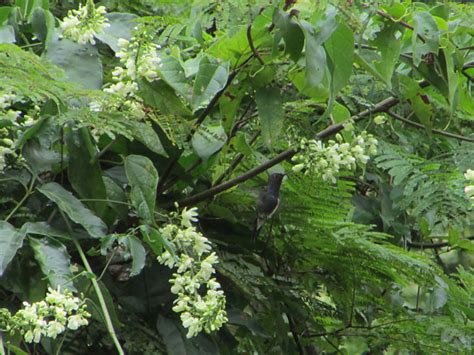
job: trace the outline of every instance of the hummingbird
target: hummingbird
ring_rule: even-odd
[[[260,194],[257,203],[256,209],[257,215],[254,224],[253,237],[254,242],[258,235],[266,220],[270,219],[278,209],[280,203],[280,199],[279,194],[282,181],[285,174],[279,173],[273,173],[269,175],[267,186]]]

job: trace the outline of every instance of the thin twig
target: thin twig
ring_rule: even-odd
[[[299,150],[295,148],[290,148],[275,157],[239,176],[224,183],[214,186],[207,190],[201,192],[189,197],[185,198],[178,202],[181,207],[192,205],[207,199],[250,179],[278,164],[283,161],[287,160],[294,156]],[[352,116],[352,120],[357,121],[362,119],[372,114],[380,112],[385,112],[400,101],[393,96],[378,103],[372,108]],[[328,127],[316,135],[316,139],[323,139],[336,134],[344,128],[344,124],[335,124]]]
[[[246,66],[254,56],[252,55],[242,62],[237,68],[232,71],[227,80],[224,86],[221,90],[217,92],[206,107],[201,113],[194,124],[186,138],[186,142],[190,142],[194,134],[202,123],[212,110],[220,98],[238,74],[242,68]],[[157,187],[157,195],[160,195],[164,190],[164,186],[169,176],[173,170],[180,158],[182,153],[182,150],[168,165],[166,169],[160,178]]]
[[[214,186],[215,186],[221,183],[226,176],[227,176],[238,166],[245,156],[243,153],[238,153],[230,165],[216,180],[213,185]],[[253,144],[260,134],[260,130],[259,130],[254,133],[254,135],[250,138],[249,142],[249,146]]]
[[[376,13],[381,16],[395,23],[397,23],[406,28],[412,30],[410,31],[415,31],[414,27],[406,22],[402,20],[398,20],[393,17],[389,14],[381,10],[377,10]],[[426,43],[426,40],[421,34],[417,33],[417,37],[424,43]]]
[[[448,242],[430,243],[427,244],[422,242],[413,242],[407,241],[408,246],[411,247],[421,249],[436,249],[448,246],[452,245]],[[470,236],[466,238],[464,239],[466,240],[474,240],[474,236]]]
[[[91,267],[83,250],[80,244],[74,237],[72,240],[77,250],[87,272],[92,276],[90,279],[97,297],[99,301],[106,325],[107,330],[112,340],[119,355],[123,355],[125,354],[117,337],[104,297],[99,285],[97,278]],[[60,213],[71,235],[73,235],[73,230],[71,226],[67,217],[63,211],[59,210]]]
[[[410,125],[421,129],[425,129],[426,127],[422,124],[412,121],[397,114],[389,110],[388,109],[386,113],[395,119]],[[474,143],[474,138],[467,137],[448,132],[441,130],[435,129],[431,129],[432,132],[441,135],[456,139],[465,141],[472,142]]]
[[[251,34],[252,26],[250,23],[247,27],[247,29],[246,33],[248,42],[253,54],[257,59],[261,65],[265,65],[265,63],[261,57],[260,56],[254,45]]]

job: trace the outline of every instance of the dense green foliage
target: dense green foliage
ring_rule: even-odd
[[[474,77],[474,7],[457,3],[383,1],[379,4],[345,0],[325,1],[138,1],[106,0],[93,2],[12,0],[0,8],[0,353],[63,354],[87,353],[172,354],[263,353],[288,354],[438,354],[474,352],[474,264],[472,182],[468,170],[474,168],[474,101],[471,94]],[[25,300],[31,304],[44,299],[48,288],[61,287],[82,296],[90,316],[88,326],[46,334],[36,343],[9,324]],[[256,200],[270,173],[285,173],[278,210],[253,241]],[[175,303],[187,295],[204,299],[206,290],[217,294],[206,299],[218,309],[225,306],[226,317],[196,308],[205,323],[200,329]],[[189,260],[191,273],[203,266],[206,253],[208,274],[200,277],[197,289],[176,291],[181,272],[171,260],[176,255]],[[204,241],[199,248],[181,241],[190,236]]]

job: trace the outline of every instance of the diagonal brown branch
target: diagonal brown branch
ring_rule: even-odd
[[[276,156],[276,157],[258,166],[235,178],[228,181],[212,187],[209,189],[198,193],[192,196],[185,198],[178,202],[181,207],[195,204],[199,202],[203,201],[216,195],[254,177],[276,165],[283,161],[290,159],[298,152],[298,148],[291,148]],[[385,111],[399,103],[399,99],[391,97],[380,102],[370,109],[364,111],[352,117],[352,120],[357,121],[376,113]],[[316,139],[323,139],[336,134],[344,128],[344,124],[335,124],[328,127],[316,135]]]
[[[421,129],[425,129],[425,125],[410,120],[399,115],[389,110],[388,109],[386,113],[392,117],[397,120],[418,128]],[[436,134],[445,136],[456,139],[465,141],[472,142],[474,143],[474,138],[467,137],[448,132],[441,130],[436,129],[432,129],[431,131]]]

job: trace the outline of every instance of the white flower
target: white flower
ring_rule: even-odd
[[[65,326],[61,323],[57,321],[50,321],[47,327],[47,336],[52,338],[54,339],[56,338],[58,334],[60,334],[65,330]]]
[[[377,125],[381,125],[385,123],[385,117],[382,115],[377,115],[374,119],[374,123]]]
[[[215,252],[211,252],[211,247],[208,240],[192,226],[192,222],[196,222],[198,216],[196,208],[181,210],[179,225],[168,224],[160,229],[161,235],[174,245],[176,256],[173,263],[168,264],[169,268],[177,267],[176,272],[169,281],[171,285],[171,292],[179,297],[174,301],[173,311],[180,313],[183,326],[188,329],[187,337],[193,337],[203,330],[207,332],[219,329],[227,320],[225,309],[225,297],[220,285],[212,276],[215,272],[214,264],[218,263],[218,258]],[[160,263],[165,264],[171,257],[169,252],[165,251],[157,258]],[[206,289],[205,297],[201,297],[200,293]]]
[[[197,216],[198,216],[197,207],[194,207],[188,210],[186,207],[182,210],[181,216],[182,220],[181,224],[186,227],[190,227],[192,226],[192,222],[194,222],[194,223],[198,221]]]
[[[105,17],[106,11],[105,7],[101,6],[95,8],[93,1],[89,1],[84,6],[80,4],[78,9],[69,11],[68,16],[64,18],[60,25],[62,36],[80,44],[85,44],[89,42],[93,45],[95,44],[95,37],[110,25]]]
[[[72,330],[76,330],[80,327],[83,326],[88,325],[88,320],[82,316],[77,314],[69,317],[67,327]]]
[[[468,180],[474,180],[474,170],[470,169],[468,169],[464,175],[464,177]]]

